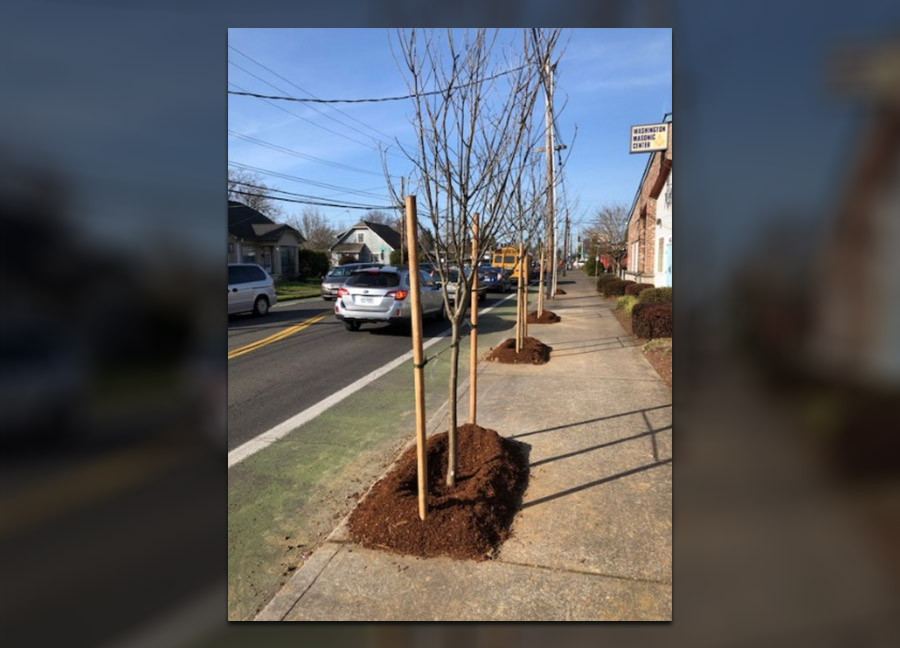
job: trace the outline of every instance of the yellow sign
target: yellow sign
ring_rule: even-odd
[[[657,151],[666,150],[668,146],[668,123],[662,123],[658,124],[636,125],[631,127],[630,149],[629,153],[643,153]]]

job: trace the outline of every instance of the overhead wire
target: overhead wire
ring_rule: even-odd
[[[286,82],[314,99],[319,99],[315,95],[284,76],[235,47],[229,44],[229,48]],[[389,140],[395,139],[395,136],[390,135],[368,124],[338,108],[334,107],[333,109],[365,127],[384,136]],[[309,106],[319,112],[314,106]],[[320,113],[326,116],[330,116],[325,113]]]
[[[369,198],[384,198],[385,194],[378,194],[368,191],[358,190],[322,182],[312,180],[284,173],[229,160],[228,164],[235,167],[260,173],[322,188],[360,195]]]

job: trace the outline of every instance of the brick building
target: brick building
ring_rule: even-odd
[[[664,151],[651,152],[631,208],[628,226],[627,267],[624,273],[625,279],[662,286],[671,286],[672,276],[672,142],[673,138],[672,114],[667,112],[662,122],[668,124],[668,148]]]

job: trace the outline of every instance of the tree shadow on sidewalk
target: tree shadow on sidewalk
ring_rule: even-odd
[[[668,458],[628,470],[572,488],[523,504],[522,509],[545,503],[556,499],[623,478],[635,474],[672,463],[672,458]]]

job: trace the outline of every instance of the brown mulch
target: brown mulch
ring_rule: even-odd
[[[670,389],[672,388],[672,352],[671,348],[661,347],[663,348],[655,347],[656,348],[645,349],[643,352],[646,358]]]
[[[559,322],[561,319],[555,312],[544,309],[540,318],[537,315],[537,311],[532,311],[528,313],[527,319],[527,323],[531,324],[534,323],[546,324]]]
[[[657,373],[668,386],[671,390],[672,386],[672,354],[671,345],[663,347],[656,347],[643,350],[644,355]],[[649,340],[635,336],[633,331],[632,322],[632,317],[624,312],[621,308],[616,308],[611,311],[627,333],[641,343],[645,343]]]
[[[528,479],[528,459],[524,444],[500,437],[495,431],[470,424],[458,426],[457,445],[457,481],[454,487],[446,487],[448,432],[428,437],[426,448],[428,479],[428,507],[425,521],[418,518],[416,447],[411,447],[402,455],[393,469],[373,487],[349,518],[349,532],[355,541],[367,547],[387,550],[396,553],[426,557],[447,556],[452,558],[482,560],[493,557],[501,544],[508,536],[511,523],[519,507]]]
[[[515,364],[543,364],[549,361],[552,348],[531,337],[525,337],[523,346],[518,354],[515,350],[515,339],[509,338],[495,348],[486,356],[486,360]]]
[[[557,288],[555,295],[565,295],[567,294],[565,290]]]

